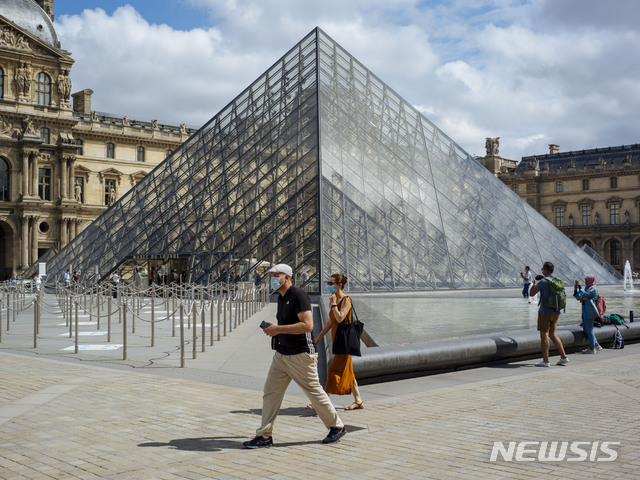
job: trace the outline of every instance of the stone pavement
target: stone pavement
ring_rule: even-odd
[[[361,387],[366,409],[342,412],[351,397],[331,397],[350,431],[336,446],[319,443],[327,432],[315,414],[305,408],[306,399],[295,385],[290,387],[275,427],[273,449],[243,450],[242,442],[252,437],[260,422],[261,390],[271,357],[268,341],[257,326],[261,320],[274,318],[273,306],[268,306],[194,360],[189,358],[186,368],[178,368],[174,348],[164,339],[165,356],[148,346],[147,353],[132,342],[131,358],[126,362],[103,352],[82,352],[76,355],[59,351],[65,340],[52,335],[40,340],[40,353],[35,353],[16,325],[3,335],[0,347],[0,479],[74,479],[296,479],[319,478],[404,479],[525,479],[640,478],[640,417],[637,413],[640,402],[640,344],[629,345],[623,350],[605,350],[597,355],[572,354],[569,367],[534,368],[538,358]],[[536,445],[524,445],[521,458],[489,460],[495,442],[527,442],[589,442],[568,450],[564,461],[545,462],[537,459]],[[614,461],[597,461],[613,457],[600,447],[603,442],[620,442],[608,446],[616,452]],[[592,442],[598,442],[590,460]],[[585,450],[586,461],[577,461]]]

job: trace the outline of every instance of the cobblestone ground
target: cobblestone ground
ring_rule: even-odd
[[[225,363],[217,357],[247,347],[242,331],[256,331],[253,318],[198,360],[200,367],[188,377],[171,374],[173,367],[147,371],[98,366],[85,355],[72,362],[52,355],[33,355],[12,347],[12,339],[5,331],[0,350],[0,478],[7,480],[72,479],[290,479],[325,478],[388,479],[573,479],[592,478],[625,479],[640,478],[640,376],[640,344],[628,345],[623,351],[605,350],[597,355],[572,355],[569,367],[533,368],[538,359],[362,387],[366,408],[354,411],[342,411],[342,406],[352,400],[347,397],[332,397],[350,431],[337,445],[324,445],[319,442],[327,433],[295,386],[286,396],[274,432],[274,448],[246,451],[241,444],[252,436],[260,421],[262,372],[247,373],[246,388],[204,377],[207,364],[220,370]],[[547,462],[537,459],[537,444],[529,444],[509,462],[499,454],[496,461],[490,460],[494,442],[527,442],[584,442],[576,454],[569,449],[564,460]],[[268,368],[270,350],[251,349],[246,365],[234,364],[232,373],[239,379],[258,362]],[[602,442],[616,442],[607,446],[615,452],[612,456],[602,449]],[[584,449],[586,460],[578,461]]]

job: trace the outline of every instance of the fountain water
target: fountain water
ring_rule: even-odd
[[[629,290],[633,290],[633,280],[632,273],[629,261],[627,260],[625,263],[623,272],[624,276],[623,281],[623,288],[625,291]]]

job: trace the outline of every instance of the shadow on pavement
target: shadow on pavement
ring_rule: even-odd
[[[232,440],[227,437],[205,437],[201,438],[195,438],[177,439],[166,442],[152,442],[142,443],[137,446],[142,447],[166,447],[181,450],[190,451],[213,452],[218,452],[227,449],[244,449],[243,442],[247,439],[237,440]],[[316,440],[299,442],[294,442],[278,443],[274,444],[272,448],[277,448],[298,446],[314,444],[321,444],[321,439]]]
[[[307,406],[300,406],[302,407],[297,407],[281,408],[278,414],[279,415],[306,417],[316,416],[316,412],[312,410],[305,407]],[[237,410],[229,412],[235,414],[248,414],[262,416],[262,409],[248,409],[246,410]]]
[[[245,439],[239,440],[233,440],[228,437],[205,437],[201,438],[191,438],[170,440],[169,442],[152,442],[142,443],[137,446],[142,447],[167,447],[181,450],[194,451],[202,451],[211,452],[220,451],[224,449],[233,449],[242,448],[242,442]],[[233,437],[237,439],[242,437]]]

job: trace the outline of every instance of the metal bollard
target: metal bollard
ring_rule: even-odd
[[[151,296],[151,347],[154,347],[155,343],[155,315],[154,294],[153,289],[152,287]]]
[[[79,324],[78,317],[79,317],[78,312],[79,305],[77,300],[75,303],[75,346],[74,351],[77,355],[79,351],[79,327],[78,322]]]
[[[176,301],[174,297],[173,302],[173,309],[171,310],[172,326],[172,337],[174,337],[176,336],[175,329],[175,317],[176,305]],[[168,313],[169,309],[167,309],[167,311]]]
[[[205,305],[203,299],[201,302],[201,323],[202,327],[201,336],[201,351],[205,353]]]
[[[193,336],[192,357],[194,359],[196,359],[197,343],[197,309],[195,301],[192,303],[193,315]]]
[[[182,304],[180,304],[180,346],[180,368],[184,368],[185,364],[184,343],[184,308]]]
[[[37,307],[37,301],[35,298],[33,302],[34,310],[34,344],[33,349],[37,348],[37,338],[38,328]]]
[[[107,307],[108,310],[107,315],[107,321],[108,335],[107,342],[110,343],[111,341],[111,329],[112,304],[112,300],[111,287],[109,286],[107,302],[108,302]]]
[[[123,334],[123,360],[127,360],[127,326],[126,305],[122,312]]]

